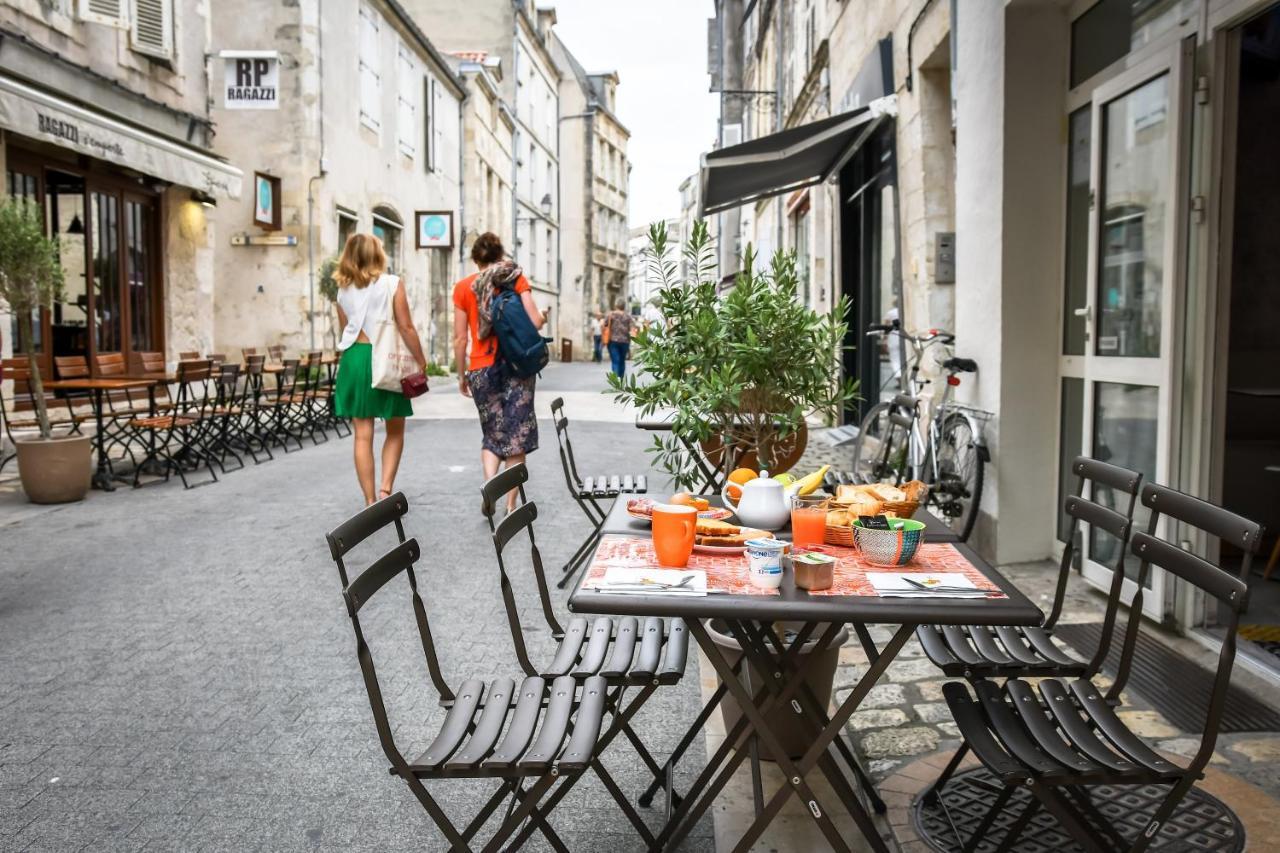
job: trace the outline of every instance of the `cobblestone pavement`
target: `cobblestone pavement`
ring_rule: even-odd
[[[27,506],[9,476],[0,486],[0,725],[0,850],[444,850],[438,834],[404,784],[387,773],[361,682],[350,628],[322,532],[360,507],[346,440],[333,440],[227,476],[220,483],[184,492],[178,483],[93,495],[81,504],[52,508]],[[449,680],[515,673],[514,657],[500,605],[493,554],[479,510],[478,425],[470,419],[412,422],[399,484],[410,500],[409,532],[425,545],[419,577]],[[423,748],[441,717],[430,688],[406,596],[371,603],[366,626],[397,734],[406,751]],[[542,449],[531,457],[531,497],[541,505],[537,536],[552,572],[581,541],[585,523],[566,495],[551,425],[543,421]],[[574,851],[643,848],[598,781],[587,776],[552,818]],[[573,423],[576,450],[587,470],[623,471],[644,463],[645,435],[623,424]],[[661,758],[696,712],[700,679],[693,662],[681,688],[660,691],[639,714],[636,727]],[[455,819],[464,819],[492,783],[434,783],[432,787]],[[632,750],[618,741],[605,760],[625,790],[636,794],[645,781]],[[699,741],[677,778],[685,786],[706,758]],[[711,820],[695,830],[685,850],[712,849]],[[558,386],[554,370],[539,392],[545,402]],[[586,392],[591,382],[572,374],[564,386]],[[538,632],[542,617],[528,609],[525,629]],[[523,602],[533,602],[532,584],[517,581]],[[550,648],[538,633],[535,660]],[[662,817],[657,806],[646,814],[653,825]]]

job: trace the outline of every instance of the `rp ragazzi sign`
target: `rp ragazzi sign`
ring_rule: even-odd
[[[279,59],[276,51],[223,51],[219,54],[224,60],[224,108],[229,109],[279,109]]]

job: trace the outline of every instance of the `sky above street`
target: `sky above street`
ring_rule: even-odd
[[[679,214],[679,184],[698,169],[700,154],[710,148],[716,136],[717,97],[708,91],[706,30],[708,18],[715,14],[711,0],[540,0],[539,7],[555,6],[557,17],[556,32],[589,72],[616,70],[620,77],[617,112],[631,134],[627,153],[633,165],[630,182],[630,226],[635,227]]]

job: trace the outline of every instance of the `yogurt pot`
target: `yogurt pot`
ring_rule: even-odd
[[[783,574],[782,557],[789,543],[771,538],[757,538],[746,541],[746,554],[749,565],[749,578],[752,585],[764,589],[776,589],[780,587]]]

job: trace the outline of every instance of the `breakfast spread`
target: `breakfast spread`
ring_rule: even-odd
[[[699,518],[696,527],[696,544],[701,546],[722,547],[744,547],[749,539],[764,536],[771,536],[769,532],[751,528],[743,527],[720,520]]]

